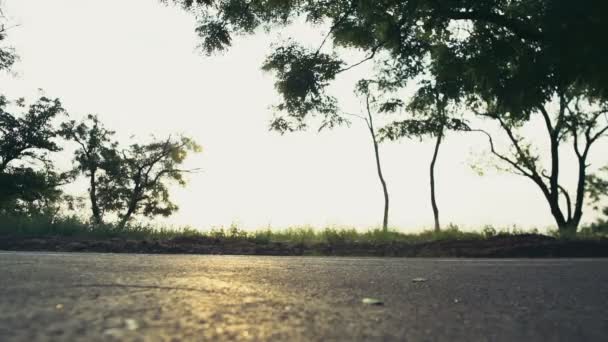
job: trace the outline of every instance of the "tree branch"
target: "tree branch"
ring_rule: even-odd
[[[567,207],[567,215],[569,221],[572,217],[572,205],[571,198],[567,190],[562,186],[558,184],[558,188],[565,198]],[[550,180],[549,176],[543,173],[542,172],[542,176]]]
[[[555,130],[552,124],[551,119],[549,115],[544,106],[541,105],[537,107],[540,111],[543,117],[547,130],[552,137],[555,133]]]
[[[356,67],[374,58],[377,52],[383,46],[385,42],[381,42],[372,48],[371,51],[370,55],[369,55],[360,61],[347,67],[341,69],[336,73],[339,73],[347,71]]]
[[[608,131],[608,125],[607,125],[595,134],[596,135],[591,136],[590,143],[591,144],[593,143],[602,136],[602,135]]]
[[[482,133],[486,135],[488,139],[490,147],[490,151],[496,156],[509,164],[518,171],[524,176],[531,178],[533,178],[533,174],[529,173],[518,164],[514,161],[508,157],[496,151],[492,136],[486,131],[482,129],[471,129],[470,132],[478,132]]]
[[[546,185],[538,174],[535,170],[525,170],[515,161],[502,154],[498,153],[495,149],[492,137],[489,133],[484,130],[480,129],[471,129],[470,132],[480,132],[486,135],[488,139],[490,144],[491,152],[497,157],[511,165],[514,169],[518,171],[524,176],[532,180],[541,190],[546,198],[550,198],[550,192]]]
[[[500,117],[499,115],[494,118],[499,121],[500,125],[507,134],[512,144],[515,148],[518,154],[522,161],[524,161],[524,165],[539,181],[541,177],[539,175],[535,165],[530,159],[524,152],[519,143],[512,130]]]

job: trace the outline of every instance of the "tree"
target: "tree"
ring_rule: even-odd
[[[120,219],[118,227],[125,227],[133,215],[140,214],[147,216],[154,216],[159,215],[168,216],[178,209],[177,205],[171,202],[168,189],[167,181],[173,181],[185,186],[186,181],[183,175],[196,170],[183,169],[179,168],[190,152],[201,152],[201,147],[188,137],[182,137],[175,139],[170,137],[163,141],[156,141],[146,144],[132,144],[128,149],[121,151],[117,168],[106,170],[107,176],[99,181],[103,181],[98,188],[99,196],[108,200],[103,202],[106,210],[117,212]]]
[[[372,94],[370,87],[372,82],[368,80],[360,80],[357,85],[356,90],[357,93],[364,97],[364,103],[366,112],[366,116],[356,115],[358,114],[351,114],[362,120],[366,123],[370,135],[374,150],[374,154],[376,165],[377,174],[383,191],[384,201],[383,222],[382,227],[385,234],[388,230],[389,208],[389,195],[387,185],[383,175],[380,158],[379,149],[379,143],[372,113],[372,107],[376,104],[377,100]]]
[[[59,100],[42,97],[35,103],[29,106],[26,112],[20,115],[13,114],[9,110],[10,102],[4,97],[0,95],[0,208],[6,213],[23,213],[35,211],[43,206],[59,199],[61,191],[57,188],[69,179],[70,175],[55,172],[48,157],[48,153],[61,151],[55,140],[58,134],[52,122],[56,117],[65,112]],[[22,109],[26,107],[24,99],[19,99],[14,104],[17,109]]]
[[[184,0],[178,2],[200,14],[198,30],[205,52],[225,49],[230,45],[232,34],[252,34],[259,26],[281,26],[303,17],[310,23],[323,23],[329,25],[329,32],[316,49],[305,48],[293,42],[277,48],[267,59],[264,69],[276,72],[276,85],[283,102],[277,107],[282,114],[272,124],[285,131],[306,128],[307,118],[321,115],[325,121],[332,122],[339,118],[335,99],[325,93],[325,89],[337,75],[370,60],[375,60],[380,72],[397,84],[427,73],[437,79],[456,70],[462,71],[463,99],[467,99],[468,107],[483,116],[495,120],[508,136],[515,153],[512,157],[499,152],[492,146],[493,153],[517,172],[529,178],[540,189],[561,232],[568,233],[576,231],[582,216],[587,156],[590,146],[605,133],[598,122],[608,93],[608,65],[605,61],[608,45],[604,44],[604,32],[608,32],[608,21],[602,17],[608,10],[606,1],[586,0],[579,2],[544,0],[466,0],[451,1],[411,0],[367,1],[363,0],[327,1]],[[541,116],[546,123],[551,149],[551,167],[543,167],[524,138],[516,135],[515,129],[530,120],[533,115]],[[559,182],[559,145],[566,141],[573,144],[578,159],[579,177],[574,203]],[[368,54],[364,59],[349,65],[336,54],[322,52],[327,41],[336,48],[360,49]],[[560,193],[570,204],[566,214],[560,207]],[[556,102],[560,107],[552,116],[547,107]],[[583,112],[573,107],[575,102],[588,104]]]
[[[74,160],[76,164],[76,170],[80,173],[84,174],[88,179],[89,183],[88,193],[92,212],[92,219],[95,224],[99,224],[103,223],[104,210],[112,208],[114,201],[113,196],[106,190],[101,197],[97,186],[106,185],[111,182],[108,178],[110,174],[116,174],[120,163],[120,158],[117,150],[118,144],[111,139],[115,132],[106,129],[96,115],[88,115],[85,120],[78,123],[73,120],[66,122],[62,124],[61,134],[67,139],[73,141],[78,144],[78,148],[75,152]]]
[[[512,151],[504,152],[499,151],[490,135],[484,131],[489,140],[491,153],[508,165],[511,171],[529,179],[538,187],[547,201],[560,233],[570,235],[576,232],[582,218],[587,184],[588,183],[587,170],[589,166],[588,159],[591,148],[600,138],[605,137],[608,130],[608,123],[604,124],[599,120],[601,115],[608,112],[607,102],[597,103],[591,100],[562,93],[559,101],[558,108],[552,114],[547,108],[551,103],[541,104],[536,112],[530,112],[541,116],[545,127],[550,147],[549,165],[544,165],[542,156],[535,149],[531,142],[527,141],[525,137],[517,134],[519,128],[523,127],[523,122],[510,116],[510,112],[493,111],[492,104],[487,105],[484,111],[477,114],[496,121],[508,139]],[[573,198],[567,188],[560,183],[560,165],[563,153],[560,146],[569,143],[575,153],[578,175]],[[583,112],[572,108],[572,102],[586,101],[588,106],[598,106]]]
[[[106,212],[118,214],[120,227],[124,227],[134,215],[154,216],[159,215],[168,216],[178,209],[170,200],[167,181],[174,181],[181,185],[186,184],[183,174],[193,171],[179,168],[190,152],[198,152],[202,149],[192,140],[186,137],[180,137],[176,139],[170,137],[163,141],[156,141],[146,144],[133,144],[123,150],[113,138],[115,131],[107,130],[96,115],[88,115],[83,121],[77,122],[73,120],[62,124],[61,134],[67,139],[75,142],[78,146],[74,157],[76,171],[86,176],[89,184],[88,191],[92,214],[92,221],[97,224],[103,223]]]

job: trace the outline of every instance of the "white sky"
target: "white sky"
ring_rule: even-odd
[[[181,210],[170,218],[157,221],[180,225],[191,225],[205,229],[234,222],[245,228],[282,227],[290,225],[349,225],[365,228],[380,225],[383,203],[381,188],[377,179],[371,143],[363,124],[355,122],[353,126],[319,134],[313,131],[282,136],[267,130],[272,113],[269,106],[278,102],[272,76],[261,72],[260,66],[272,43],[293,35],[312,44],[321,40],[319,32],[299,28],[252,37],[234,39],[234,48],[222,55],[207,58],[198,53],[194,18],[180,10],[163,6],[156,0],[4,0],[4,11],[19,27],[10,30],[8,42],[16,48],[22,60],[15,66],[16,76],[2,76],[3,90],[11,98],[23,96],[33,100],[39,87],[49,96],[60,97],[73,119],[94,112],[125,141],[132,134],[144,138],[152,134],[185,133],[204,146],[204,152],[189,160],[189,166],[202,168],[204,172],[191,176],[187,188],[175,188],[172,193]],[[438,194],[442,222],[477,227],[484,224],[546,227],[554,223],[539,190],[525,178],[489,171],[481,178],[470,167],[471,162],[480,159],[479,154],[487,149],[486,140],[480,135],[449,136],[442,148],[437,170]],[[432,151],[432,142],[405,141],[381,145],[382,160],[391,198],[390,225],[406,230],[430,227],[432,223],[428,184],[428,164]],[[343,106],[351,112],[360,110],[358,101],[352,94],[353,82],[369,71],[363,68],[340,79],[333,87]],[[605,149],[605,144],[595,148],[597,167],[607,160],[597,160]],[[542,139],[544,133],[537,125],[528,130]],[[65,152],[62,163],[67,167],[71,157]],[[564,174],[573,175],[573,169],[564,164]]]

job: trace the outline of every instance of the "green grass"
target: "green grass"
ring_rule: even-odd
[[[472,239],[481,239],[486,237],[482,233],[476,232],[465,232],[460,230],[455,226],[451,226],[438,233],[429,230],[416,233],[404,233],[390,228],[386,233],[380,229],[370,229],[366,231],[360,231],[353,228],[335,227],[327,227],[323,229],[317,229],[307,226],[305,227],[295,227],[283,229],[269,229],[256,231],[248,235],[255,241],[274,242],[283,242],[307,244],[326,243],[334,244],[337,243],[355,243],[402,242],[418,242],[439,240]]]
[[[269,228],[255,231],[245,231],[236,225],[211,229],[210,231],[202,231],[189,227],[163,227],[141,224],[134,224],[121,228],[113,224],[91,225],[76,217],[62,217],[58,218],[40,217],[14,217],[0,216],[0,235],[39,237],[56,236],[63,236],[87,238],[167,239],[178,237],[206,237],[224,240],[236,240],[247,241],[263,244],[277,242],[308,245],[324,243],[332,244],[409,242],[414,243],[443,240],[460,240],[485,239],[500,235],[515,235],[527,233],[538,233],[537,229],[525,231],[516,227],[508,229],[498,229],[491,226],[486,226],[481,229],[473,231],[464,231],[455,225],[449,225],[439,232],[428,230],[412,233],[404,233],[394,229],[389,229],[387,233],[379,229],[370,229],[365,231],[357,230],[351,227],[328,227],[320,229],[309,226],[293,227],[282,229],[273,229]],[[576,238],[591,239],[606,237],[606,233],[600,233],[584,227]],[[556,236],[555,232],[548,234]]]
[[[49,218],[45,216],[29,217],[22,217],[0,216],[0,235],[27,236],[64,236],[83,237],[106,238],[115,238],[119,237],[137,239],[166,239],[181,236],[202,236],[202,233],[194,229],[190,228],[157,227],[149,225],[131,225],[121,228],[114,224],[109,224],[95,225],[89,224],[76,217]]]

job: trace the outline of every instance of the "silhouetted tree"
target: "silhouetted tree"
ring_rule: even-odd
[[[384,232],[388,232],[389,208],[389,195],[387,185],[382,170],[379,149],[379,143],[372,113],[372,107],[376,105],[377,99],[373,96],[371,88],[371,82],[368,80],[361,80],[357,83],[356,92],[364,98],[364,103],[366,114],[365,116],[355,114],[351,114],[365,122],[371,137],[374,150],[374,154],[376,165],[377,174],[383,191],[384,201],[383,222],[382,227]]]
[[[179,168],[190,152],[199,152],[202,148],[189,138],[183,137],[176,139],[170,137],[163,141],[156,141],[146,144],[133,144],[127,149],[122,151],[118,165],[119,167],[113,170],[106,170],[107,176],[103,179],[104,183],[98,188],[100,196],[113,200],[105,203],[106,210],[117,212],[120,218],[119,226],[123,228],[134,215],[139,214],[146,216],[154,216],[158,215],[169,216],[178,208],[170,199],[167,181],[173,181],[185,186],[184,174],[194,171]]]
[[[64,111],[59,100],[42,97],[22,114],[14,114],[9,111],[10,104],[5,97],[0,96],[0,208],[5,212],[23,213],[35,211],[60,198],[61,192],[58,187],[66,182],[71,175],[61,174],[54,171],[47,153],[61,151],[55,140],[58,134],[52,123],[55,118]],[[23,109],[27,106],[22,98],[14,102],[15,109]]]
[[[485,132],[489,139],[491,151],[498,158],[509,166],[512,171],[529,179],[539,188],[547,201],[553,216],[561,233],[569,235],[575,233],[582,219],[587,181],[588,156],[592,146],[600,139],[605,136],[608,129],[608,123],[602,123],[599,119],[604,113],[608,113],[608,104],[604,101],[599,102],[579,96],[573,96],[565,92],[560,92],[557,107],[551,114],[550,106],[555,104],[551,101],[538,105],[537,110],[526,113],[526,119],[533,114],[541,116],[547,133],[550,148],[549,167],[543,164],[541,155],[537,152],[531,142],[517,133],[522,124],[522,120],[516,117],[517,113],[496,109],[496,103],[487,103],[483,111],[478,111],[479,115],[495,120],[507,137],[511,147],[511,151],[501,153],[495,145],[491,136]],[[567,188],[560,184],[560,167],[563,151],[560,147],[565,144],[570,144],[575,152],[578,175],[573,199]],[[585,102],[587,108],[581,111],[575,108],[582,108],[581,102]],[[559,200],[563,197],[563,203]]]
[[[61,134],[67,139],[78,144],[78,147],[75,152],[74,160],[76,164],[76,170],[80,173],[84,174],[88,179],[89,185],[88,191],[92,213],[92,221],[97,224],[103,223],[104,210],[111,209],[115,200],[110,191],[102,192],[102,196],[99,195],[98,186],[106,186],[112,182],[108,176],[116,174],[121,162],[117,149],[119,145],[111,139],[115,132],[106,129],[96,115],[88,115],[85,120],[78,122],[72,120],[62,124]]]

